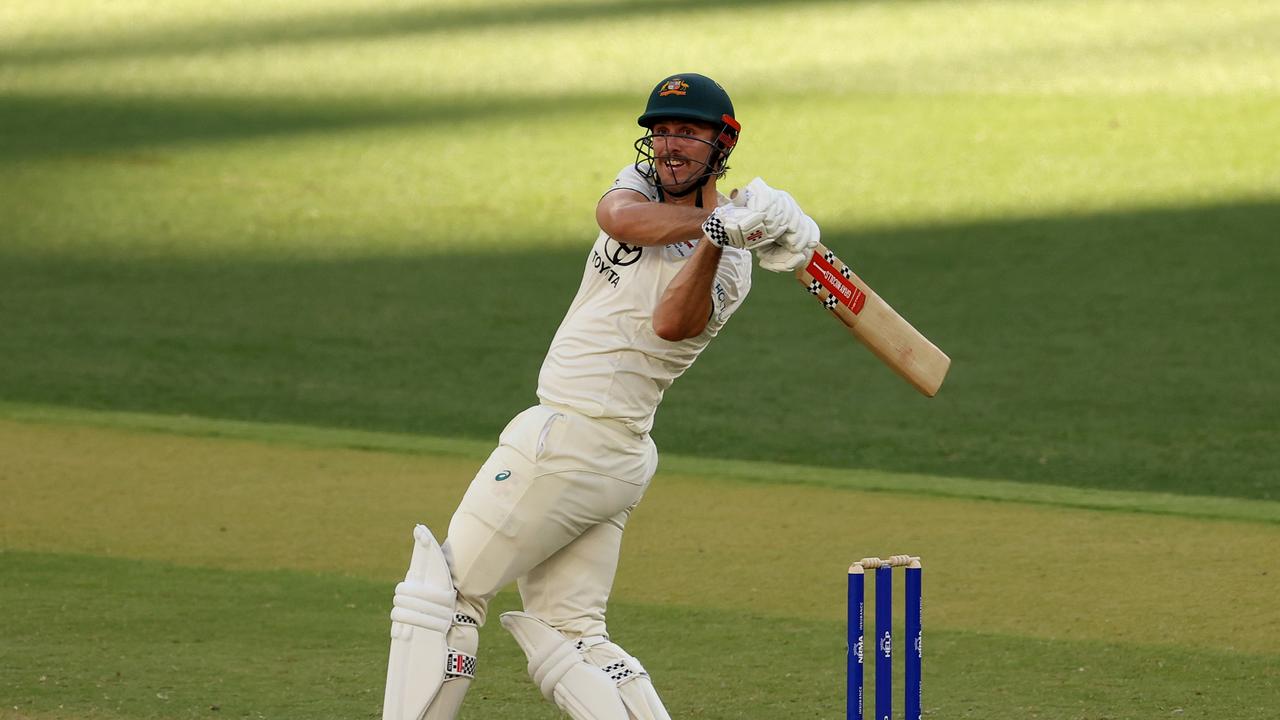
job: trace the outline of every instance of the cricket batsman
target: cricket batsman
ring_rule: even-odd
[[[516,580],[524,609],[499,618],[527,656],[529,674],[544,696],[575,720],[661,720],[670,718],[641,662],[611,640],[604,620],[626,523],[655,473],[659,457],[650,433],[662,395],[717,335],[750,291],[752,250],[765,270],[791,273],[805,265],[819,240],[818,227],[789,196],[757,179],[731,199],[717,190],[741,131],[730,98],[719,84],[700,74],[684,73],[665,78],[652,89],[638,122],[646,132],[636,143],[637,160],[623,168],[596,206],[599,234],[587,255],[581,285],[551,343],[538,378],[538,403],[517,415],[501,433],[498,446],[477,473],[451,519],[443,546],[419,524],[408,572],[395,591],[383,720],[450,720],[456,717],[477,666],[478,628],[486,623],[488,604],[500,589]]]

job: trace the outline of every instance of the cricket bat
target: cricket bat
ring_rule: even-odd
[[[795,272],[798,281],[844,324],[850,333],[870,349],[873,354],[924,395],[931,397],[936,395],[949,369],[950,358],[912,326],[875,292],[829,249],[820,242],[807,266]]]

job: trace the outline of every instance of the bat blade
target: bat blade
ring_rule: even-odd
[[[818,244],[808,266],[796,272],[797,280],[843,323],[848,330],[885,364],[924,395],[931,397],[936,395],[950,367],[950,358],[909,323],[863,281],[825,245]]]

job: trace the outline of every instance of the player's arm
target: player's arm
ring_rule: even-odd
[[[664,340],[677,341],[696,336],[705,330],[710,320],[712,309],[711,291],[723,250],[726,246],[749,250],[772,246],[785,230],[786,226],[780,226],[771,231],[766,226],[766,217],[764,212],[747,207],[745,196],[735,196],[733,204],[717,207],[699,227],[705,238],[667,287],[654,314],[653,321],[655,333]]]
[[[712,288],[723,249],[711,242],[702,242],[666,288],[654,313],[652,322],[656,334],[663,339],[674,342],[699,335],[705,330],[712,313]]]
[[[713,209],[681,206],[653,202],[638,192],[622,187],[607,193],[600,199],[596,211],[598,226],[614,239],[631,245],[658,246],[693,240],[703,236],[702,225]]]

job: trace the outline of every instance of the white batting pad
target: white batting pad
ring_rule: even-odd
[[[447,562],[439,545],[426,526],[418,525],[414,531],[415,543],[405,581],[397,585],[392,613],[391,644],[382,720],[420,720],[445,680],[449,663],[474,673],[474,656],[452,651],[448,646],[446,636],[454,622],[456,596]]]
[[[581,638],[576,645],[587,661],[598,667],[617,684],[619,694],[627,709],[630,720],[671,720],[648,675],[638,659],[626,652],[623,648],[601,636]]]
[[[534,616],[519,612],[508,612],[500,617],[501,624],[513,635],[528,659],[528,672],[545,697],[552,701],[574,720],[629,720],[629,714],[619,694],[617,683],[598,667],[588,662],[575,643],[569,641],[560,633]]]

